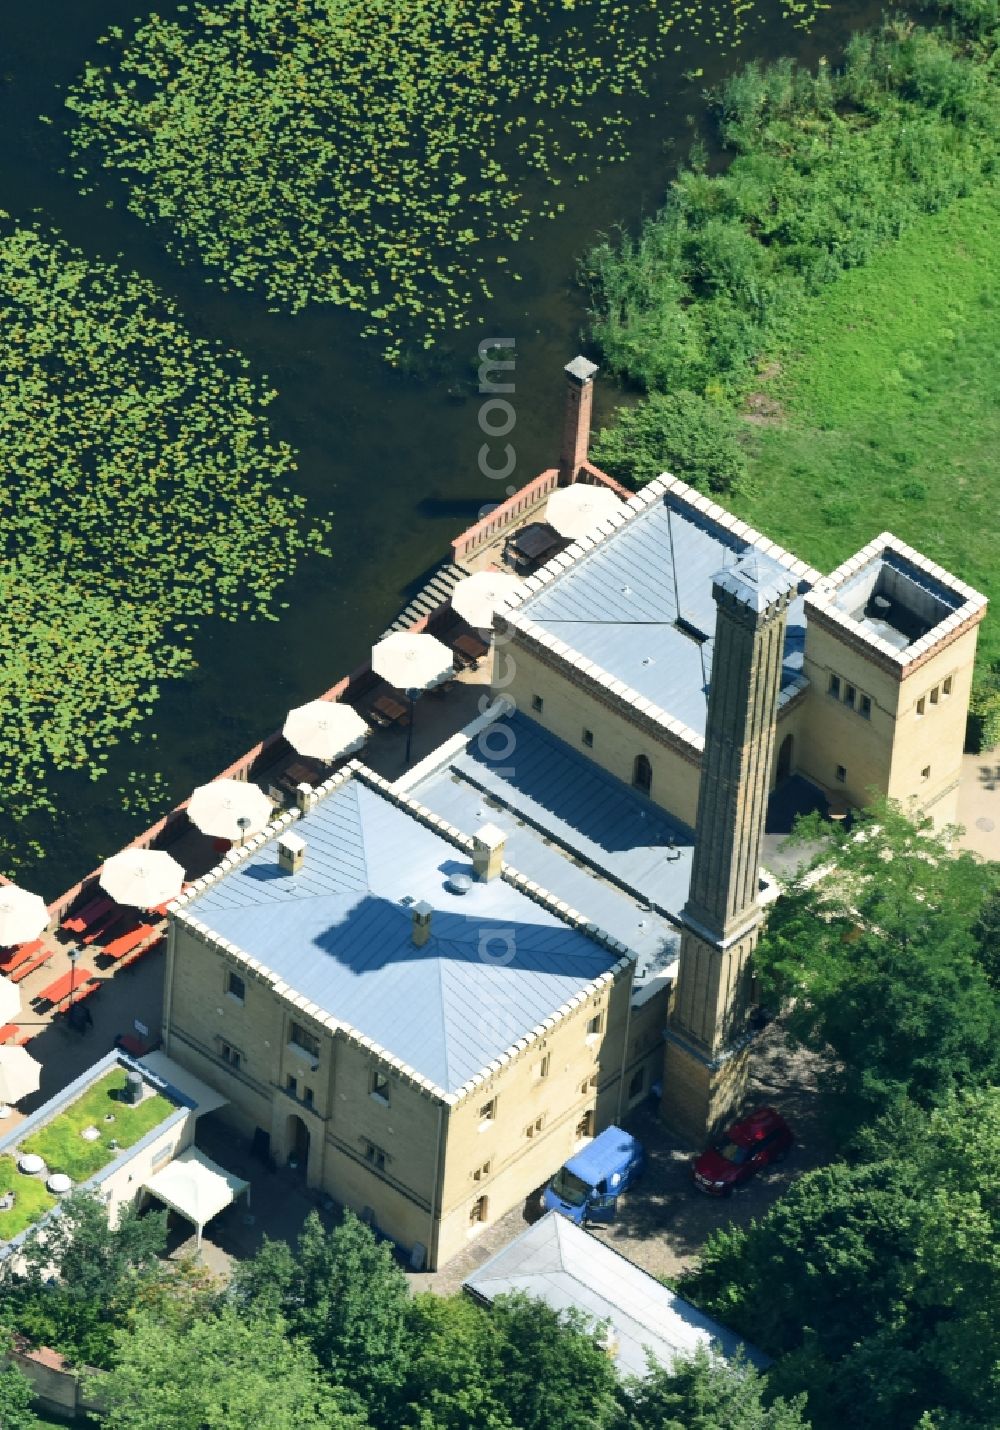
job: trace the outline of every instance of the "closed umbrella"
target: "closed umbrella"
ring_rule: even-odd
[[[580,483],[575,483],[567,487],[555,490],[548,499],[545,514],[545,521],[565,538],[574,539],[588,534],[614,514],[624,509],[624,504],[609,488]]]
[[[195,788],[188,805],[188,815],[192,823],[204,833],[233,841],[263,830],[270,819],[273,808],[270,800],[256,785],[232,779],[220,779]]]
[[[8,946],[34,940],[49,923],[49,913],[42,898],[9,882],[0,888],[0,945]]]
[[[20,989],[6,978],[0,977],[0,1022],[5,1024],[16,1020],[21,1010]]]
[[[492,627],[494,613],[498,607],[521,589],[522,582],[510,573],[482,571],[467,577],[457,583],[452,593],[451,602],[453,610],[470,625],[482,629]]]
[[[289,711],[283,729],[284,736],[298,753],[330,763],[361,748],[369,733],[369,727],[353,708],[333,701],[315,700]]]
[[[16,1046],[2,1046],[0,1050],[0,1103],[7,1105],[18,1102],[30,1094],[37,1091],[40,1084],[41,1066],[24,1048]]]
[[[428,634],[403,631],[390,634],[377,643],[372,650],[372,670],[394,687],[405,692],[410,704],[410,722],[408,728],[405,760],[408,767],[412,749],[413,727],[416,700],[423,691],[441,683],[454,675],[454,659],[452,651],[444,644]]]
[[[102,869],[99,880],[101,886],[118,904],[144,908],[153,908],[175,897],[180,893],[184,878],[184,868],[166,852],[147,849],[127,849],[107,860]]]

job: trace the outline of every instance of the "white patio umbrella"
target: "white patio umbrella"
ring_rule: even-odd
[[[49,922],[49,913],[42,898],[9,882],[0,888],[0,945],[8,946],[33,940],[40,934]]]
[[[0,977],[0,1022],[5,1024],[16,1020],[21,1011],[21,998],[19,988],[4,977]]]
[[[330,763],[361,748],[370,732],[367,723],[350,706],[327,700],[314,700],[289,712],[283,727],[284,736],[298,753]]]
[[[203,832],[217,837],[235,840],[260,831],[267,825],[272,813],[272,802],[256,785],[232,779],[220,779],[195,788],[188,805],[188,814],[191,821]]]
[[[375,673],[399,690],[420,692],[440,683],[454,675],[454,657],[450,648],[429,634],[404,631],[391,633],[372,647],[372,668]]]
[[[588,534],[616,512],[623,510],[624,504],[610,489],[577,482],[567,487],[554,490],[546,502],[545,521],[564,537],[574,539]]]
[[[144,908],[152,908],[179,895],[184,879],[184,868],[166,852],[147,849],[127,849],[108,859],[103,866],[99,880],[101,886],[118,904]]]
[[[40,1084],[41,1066],[24,1048],[16,1046],[2,1046],[0,1050],[0,1102],[6,1107],[21,1100],[38,1089]]]
[[[522,583],[516,576],[505,572],[482,571],[464,578],[456,584],[452,593],[451,602],[453,610],[470,625],[482,629],[492,627],[494,613],[499,605],[521,589]]]

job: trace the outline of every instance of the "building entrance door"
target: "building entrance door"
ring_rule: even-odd
[[[791,775],[794,740],[793,734],[788,734],[781,743],[778,755],[776,775],[776,783],[780,784]]]
[[[288,1119],[286,1142],[288,1153],[287,1164],[290,1169],[296,1171],[304,1178],[307,1172],[310,1146],[310,1133],[302,1118],[295,1114],[291,1114]]]

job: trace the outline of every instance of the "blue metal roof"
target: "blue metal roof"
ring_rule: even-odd
[[[745,552],[756,551],[763,565],[774,566],[761,547],[750,544],[669,492],[636,515],[521,605],[519,611],[611,676],[619,680],[700,735],[704,733],[716,616],[711,584],[722,568],[734,566]],[[790,690],[802,673],[806,619],[802,597],[809,585],[802,581],[789,609],[782,687]],[[705,639],[700,640],[677,627],[678,616]]]
[[[643,1376],[647,1373],[647,1349],[655,1361],[669,1369],[677,1357],[689,1357],[701,1346],[711,1346],[729,1359],[742,1349],[750,1363],[763,1370],[771,1363],[764,1354],[717,1321],[712,1320],[591,1233],[552,1210],[467,1278],[463,1287],[488,1305],[504,1293],[521,1292],[541,1300],[558,1312],[576,1308],[596,1323],[607,1322],[612,1333],[611,1349],[619,1374]]]
[[[567,1169],[593,1187],[610,1172],[620,1171],[632,1156],[637,1140],[633,1135],[614,1125],[607,1128],[566,1162]]]
[[[411,792],[422,803],[463,829],[474,831],[477,822],[493,823],[507,834],[506,861],[593,920],[640,955],[640,967],[671,962],[677,953],[678,935],[664,914],[678,917],[687,897],[693,852],[693,831],[528,718],[518,713],[498,721],[508,732],[503,759],[489,759],[489,742],[473,738],[465,748],[416,784]]]
[[[303,868],[294,876],[279,869],[272,840],[201,894],[192,911],[209,928],[264,964],[298,993],[369,1038],[445,1091],[453,1092],[617,961],[609,950],[567,924],[502,879],[474,883],[465,895],[450,893],[444,882],[456,872],[473,872],[466,854],[360,778],[352,777],[321,801],[293,827],[307,845]],[[433,909],[430,939],[422,948],[412,943],[412,909],[406,900],[427,902]]]

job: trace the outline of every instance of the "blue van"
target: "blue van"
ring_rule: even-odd
[[[566,1162],[543,1193],[542,1201],[545,1211],[556,1210],[580,1226],[587,1222],[611,1222],[616,1214],[618,1196],[639,1178],[645,1164],[644,1149],[636,1137],[612,1125]]]

